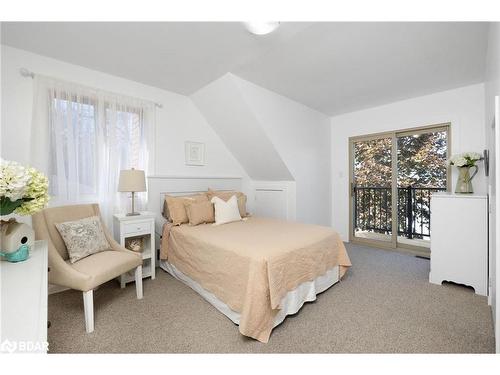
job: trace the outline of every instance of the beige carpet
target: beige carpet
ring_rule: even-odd
[[[475,295],[471,289],[451,284],[439,286],[428,283],[429,261],[411,256],[347,244],[353,266],[343,281],[318,296],[315,302],[306,304],[296,315],[289,317],[274,330],[268,345],[240,336],[238,327],[189,288],[159,269],[155,280],[144,280],[144,300],[136,300],[134,283],[121,290],[115,281],[106,284],[95,292],[95,332],[86,335],[84,328],[83,306],[81,292],[68,291],[49,296],[49,318],[52,324],[48,334],[50,352],[103,353],[173,352],[214,353],[261,353],[274,352],[297,353],[369,353],[392,352],[418,353],[451,352],[489,353],[494,351],[494,340],[491,315],[486,298]]]

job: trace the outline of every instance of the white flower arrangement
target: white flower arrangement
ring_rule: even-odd
[[[475,166],[476,162],[483,159],[482,158],[482,157],[479,153],[475,152],[466,152],[464,153],[455,155],[451,157],[448,161],[449,165],[453,165],[459,167],[471,167]]]
[[[7,215],[13,212],[22,215],[31,215],[44,208],[47,204],[49,200],[48,189],[48,180],[46,176],[34,168],[29,167],[25,167],[13,161],[6,161],[0,158],[0,215]]]

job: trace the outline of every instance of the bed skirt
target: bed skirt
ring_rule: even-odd
[[[287,315],[292,315],[298,312],[305,302],[310,302],[316,300],[316,295],[326,290],[339,281],[339,267],[335,266],[327,271],[324,275],[319,276],[315,280],[302,283],[296,288],[286,294],[281,301],[281,309],[274,319],[273,328],[283,322]],[[236,312],[230,308],[213,294],[204,289],[196,282],[181,272],[173,265],[165,261],[160,261],[160,267],[174,277],[187,285],[203,297],[207,301],[230,319],[234,323],[239,325],[240,320],[240,313]]]

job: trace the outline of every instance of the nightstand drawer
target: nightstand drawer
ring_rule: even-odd
[[[125,235],[142,232],[150,232],[151,230],[151,224],[148,220],[143,222],[139,222],[129,223],[123,224],[123,235]]]

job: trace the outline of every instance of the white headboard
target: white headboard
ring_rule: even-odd
[[[233,190],[242,191],[242,177],[200,177],[178,176],[148,176],[148,210],[156,214],[155,222],[157,234],[161,234],[164,221],[162,214],[164,199],[164,195],[185,195],[208,191],[208,187],[214,190]]]

